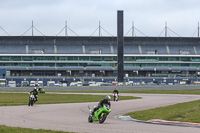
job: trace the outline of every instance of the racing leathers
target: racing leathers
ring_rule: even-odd
[[[108,104],[111,108],[111,104],[110,101],[106,100],[107,99],[102,99],[98,104],[98,106],[93,109],[92,115],[94,115],[95,110],[96,112],[101,106],[102,108],[104,104]]]
[[[38,101],[37,98],[38,92],[35,88],[34,90],[30,92],[30,94],[33,93],[33,94],[36,99],[36,101]]]
[[[113,93],[117,93],[117,96],[119,92],[118,91],[118,90],[115,89],[113,92]]]

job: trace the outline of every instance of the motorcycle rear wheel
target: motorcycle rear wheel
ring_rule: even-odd
[[[102,114],[100,114],[99,117],[99,123],[101,123],[101,124],[106,120],[107,116],[107,114],[105,114],[102,116],[101,117]]]

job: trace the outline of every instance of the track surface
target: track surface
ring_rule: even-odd
[[[128,100],[115,102],[111,101],[111,107],[112,111],[106,120],[103,124],[99,124],[98,122],[88,123],[87,118],[88,120],[88,105],[93,108],[93,105],[97,105],[97,102],[89,103],[78,103],[60,104],[56,104],[38,105],[36,104],[32,107],[24,106],[20,106],[0,107],[0,124],[5,125],[17,127],[21,127],[37,129],[45,129],[67,131],[71,132],[92,133],[200,133],[200,128],[175,126],[141,123],[130,121],[125,121],[117,119],[115,116],[134,111],[143,110],[158,107],[170,105],[178,103],[191,101],[200,99],[200,95],[180,95],[158,94],[121,94],[120,92],[121,97],[123,95],[142,97],[142,99],[132,100]],[[106,95],[105,93],[102,95]]]

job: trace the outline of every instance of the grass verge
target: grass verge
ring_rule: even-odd
[[[200,95],[200,89],[189,89],[187,90],[119,90],[119,94],[122,93],[139,93],[154,94],[191,94]],[[57,92],[61,93],[59,92],[70,93],[112,93],[112,91],[110,90],[91,90],[83,91],[85,90],[81,91],[76,90],[72,91],[47,91],[50,92]],[[19,92],[17,93],[22,92],[26,92],[24,91],[0,91],[0,93],[3,92],[1,93],[6,92],[13,92],[11,93],[17,92],[15,93]]]
[[[177,104],[169,106],[156,108],[148,110],[132,112],[124,115],[128,115],[135,119],[147,121],[148,120],[155,119],[159,119],[173,121],[189,122],[200,123],[200,100],[195,101],[189,102]]]
[[[102,95],[90,95],[72,94],[40,94],[38,97],[38,102],[35,104],[48,104],[65,103],[72,103],[89,102],[98,102],[106,96]],[[0,93],[0,106],[6,106],[23,105],[27,105],[29,100],[29,95],[25,93]],[[120,100],[136,99],[139,97],[125,96],[120,96]]]
[[[155,94],[189,94],[200,95],[200,90],[198,89],[199,90],[195,89],[188,90],[190,89],[186,90],[132,90],[128,91],[130,90],[125,91],[121,90],[123,91],[120,91],[120,93],[140,93]]]
[[[187,89],[189,90],[119,90],[119,94],[122,93],[139,93],[154,94],[191,94],[200,95],[200,89],[189,89],[191,90]],[[71,93],[69,92],[74,93],[111,93],[113,92],[109,90],[105,90],[101,91],[98,90],[94,91],[48,91],[51,92],[62,92]]]
[[[11,127],[10,127],[2,125],[0,125],[0,133],[72,133],[70,132],[55,131],[47,130],[38,129],[38,130],[26,128]]]

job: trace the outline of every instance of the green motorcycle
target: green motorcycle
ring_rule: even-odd
[[[41,88],[39,88],[38,91],[40,93],[45,93],[45,90]]]
[[[89,105],[88,107],[90,111],[89,117],[88,118],[88,122],[92,123],[94,121],[99,121],[99,123],[102,123],[106,120],[107,116],[111,111],[110,107],[108,106],[110,105],[104,104],[102,108],[101,106],[97,111],[94,112],[94,117],[92,114],[92,109],[90,109]]]

